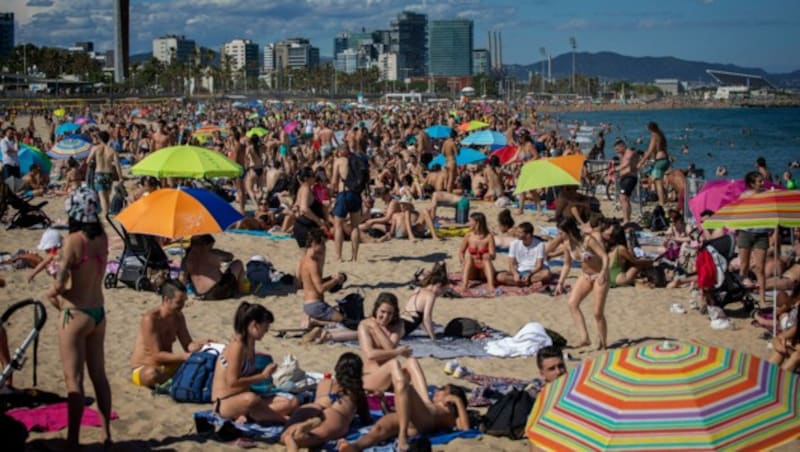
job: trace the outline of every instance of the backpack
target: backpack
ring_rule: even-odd
[[[358,330],[358,325],[364,318],[364,312],[363,305],[364,299],[361,294],[353,292],[342,299],[337,301],[338,306],[340,311],[344,317],[342,324],[349,329],[354,330]]]
[[[513,439],[520,439],[524,437],[525,433],[525,428],[528,417],[534,405],[535,399],[526,391],[517,389],[513,389],[489,407],[484,417],[481,425],[481,429],[484,433],[495,436],[502,436],[509,437]]]
[[[449,321],[445,327],[444,332],[444,337],[465,338],[469,338],[476,334],[480,333],[483,329],[480,323],[475,319],[458,317]]]
[[[169,392],[171,397],[177,402],[200,403],[207,403],[211,402],[211,393],[215,366],[219,353],[214,350],[206,350],[192,353],[187,360],[183,362],[173,377]]]
[[[658,205],[653,209],[650,219],[649,224],[649,229],[652,231],[665,231],[668,227],[668,223],[665,212],[662,206]]]
[[[366,157],[362,155],[355,154],[348,157],[348,173],[344,183],[345,187],[348,191],[360,194],[366,189],[369,181],[369,163]]]
[[[251,293],[260,296],[266,296],[269,289],[269,285],[273,282],[271,278],[273,269],[270,263],[257,260],[250,260],[246,265],[246,278],[250,283]]]

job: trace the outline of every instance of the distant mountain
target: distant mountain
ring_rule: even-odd
[[[776,86],[800,86],[800,70],[785,74],[770,74],[762,69],[737,66],[732,64],[723,64],[684,60],[672,57],[634,57],[622,55],[612,52],[601,52],[595,53],[579,52],[575,54],[576,72],[580,74],[595,76],[605,80],[624,80],[634,82],[652,82],[656,79],[675,78],[684,81],[706,83],[714,82],[705,71],[712,69],[761,75]],[[551,69],[553,78],[568,77],[572,72],[572,53],[565,53],[552,58]],[[542,60],[528,65],[505,65],[508,75],[521,80],[527,80],[529,72],[537,73],[542,71]],[[544,70],[548,70],[546,60]]]

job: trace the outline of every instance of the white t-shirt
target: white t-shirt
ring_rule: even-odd
[[[0,150],[2,153],[2,163],[5,165],[15,166],[19,166],[18,149],[19,151],[18,142],[10,140],[5,137],[0,140]]]
[[[533,238],[531,245],[526,247],[520,239],[516,239],[511,242],[509,248],[508,256],[515,259],[517,263],[517,271],[520,272],[531,271],[535,268],[536,264],[539,259],[544,259],[545,249],[545,242]]]

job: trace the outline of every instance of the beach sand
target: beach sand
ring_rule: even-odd
[[[120,287],[105,291],[107,324],[105,360],[113,396],[113,409],[120,417],[112,423],[113,438],[119,450],[161,449],[187,451],[208,447],[214,450],[237,449],[196,435],[192,415],[195,411],[209,409],[210,405],[178,404],[166,396],[153,396],[149,390],[134,386],[130,381],[129,359],[141,315],[161,302],[157,295]],[[609,344],[624,338],[636,341],[654,338],[696,339],[709,344],[729,347],[765,358],[769,357],[766,342],[757,338],[761,331],[750,325],[748,319],[734,319],[736,330],[717,331],[710,329],[708,319],[694,311],[682,315],[670,313],[670,306],[677,302],[689,309],[689,289],[649,289],[632,287],[611,289],[606,308]],[[419,267],[431,268],[433,262],[445,259],[451,272],[459,269],[456,253],[461,239],[450,239],[440,242],[427,240],[413,244],[405,240],[362,245],[358,263],[332,264],[332,243],[328,244],[326,274],[342,271],[350,275],[344,293],[358,289],[364,292],[366,314],[370,313],[377,293],[392,290],[404,304],[411,292],[407,283]],[[528,322],[536,321],[559,332],[572,342],[577,340],[567,308],[567,296],[551,297],[545,293],[521,297],[505,297],[494,299],[438,299],[434,313],[434,320],[441,325],[456,316],[472,317],[511,334]],[[193,338],[211,337],[227,343],[232,333],[232,318],[236,307],[243,300],[261,303],[273,312],[276,319],[273,330],[299,327],[302,301],[301,293],[287,295],[208,302],[189,300],[184,311]],[[259,237],[223,233],[217,235],[217,247],[231,252],[244,261],[254,254],[264,254],[279,270],[290,273],[294,271],[299,249],[293,240],[271,241]],[[331,372],[339,354],[355,350],[342,345],[302,345],[299,339],[278,339],[270,331],[258,345],[260,352],[271,353],[277,361],[290,353],[298,357],[301,367],[307,371]],[[64,385],[59,357],[56,326],[60,320],[57,310],[48,305],[48,319],[39,343],[38,388],[64,394]],[[51,279],[41,273],[31,285],[25,281],[29,270],[0,272],[8,283],[0,292],[0,310],[5,310],[12,302],[30,297],[42,300]],[[530,379],[538,375],[535,358],[512,359],[460,359],[474,373]],[[480,439],[458,440],[434,449],[450,451],[493,450],[527,451],[527,442],[484,436]],[[42,230],[6,230],[0,230],[0,251],[13,252],[20,248],[35,249]],[[420,360],[430,384],[457,383],[472,389],[471,385],[443,373],[444,360],[425,358]],[[16,346],[32,327],[31,315],[26,312],[15,315],[8,326],[12,347]],[[32,349],[28,349],[28,365],[14,375],[16,387],[32,387]],[[55,221],[65,222],[63,198],[49,198],[45,209]],[[65,430],[53,433],[32,433],[29,442],[45,445],[50,438],[66,438]],[[485,212],[491,224],[496,224],[497,207],[487,203],[474,203],[474,209]],[[592,339],[596,334],[592,314],[592,300],[586,299],[582,306]],[[82,428],[82,444],[97,442],[100,436],[99,428]],[[567,362],[569,368],[598,355],[595,351],[570,350],[580,361]],[[538,227],[552,224],[527,212],[524,216],[515,216],[516,222],[531,221]],[[113,230],[107,228],[113,247],[110,257],[117,257],[122,246]],[[498,256],[496,267],[506,268],[506,256]],[[93,396],[93,389],[86,376],[86,396]],[[271,450],[283,450],[281,445],[261,446]],[[345,243],[344,256],[349,257],[349,243]],[[605,206],[607,214],[613,213],[612,206]],[[580,272],[573,270],[572,279]]]

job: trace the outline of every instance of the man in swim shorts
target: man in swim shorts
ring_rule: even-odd
[[[326,235],[321,229],[314,228],[307,233],[307,248],[301,259],[299,270],[299,276],[302,284],[304,301],[303,307],[304,315],[303,326],[323,326],[328,324],[341,322],[345,317],[339,310],[325,302],[323,298],[323,293],[344,282],[344,275],[340,274],[334,277],[323,279],[322,275],[325,258],[325,249]]]
[[[98,193],[100,199],[101,209],[104,213],[108,213],[110,193],[113,183],[114,171],[121,178],[122,174],[122,170],[118,156],[115,150],[108,143],[111,135],[106,131],[100,131],[93,134],[95,143],[91,149],[88,159],[89,162],[94,162],[95,166],[94,181],[94,188]]]
[[[192,353],[200,350],[204,344],[211,342],[210,338],[199,343],[193,341],[187,327],[186,321],[182,311],[187,298],[185,285],[176,280],[168,280],[161,286],[162,302],[160,306],[145,313],[142,317],[138,333],[131,358],[131,365],[132,371],[131,378],[134,384],[151,388],[166,381],[171,378],[180,366]],[[183,349],[183,353],[173,353],[172,346],[177,339]]]

